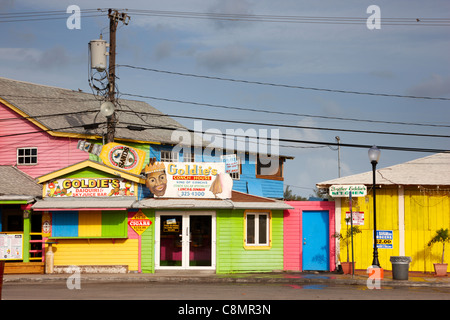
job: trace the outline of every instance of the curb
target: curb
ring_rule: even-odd
[[[366,286],[372,281],[367,277],[357,276],[354,278],[340,278],[333,276],[315,276],[293,277],[281,277],[250,275],[242,276],[238,275],[198,276],[175,276],[135,275],[125,275],[121,276],[102,274],[97,275],[93,274],[80,274],[81,281],[94,282],[122,282],[126,283],[151,282],[180,283],[203,283],[230,284],[234,283],[239,284],[298,284],[304,284],[308,285],[315,284],[340,285],[355,285]],[[380,287],[450,287],[450,282],[436,281],[426,281],[428,280],[419,281],[384,279],[380,281]],[[32,283],[55,282],[66,282],[71,275],[38,275],[31,277],[9,277],[6,275],[3,280],[3,283],[22,283],[27,282]]]

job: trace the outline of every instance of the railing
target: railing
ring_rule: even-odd
[[[30,247],[31,249],[29,250],[30,256],[30,260],[36,261],[40,261],[45,262],[45,244],[46,238],[43,238],[42,233],[30,233]]]

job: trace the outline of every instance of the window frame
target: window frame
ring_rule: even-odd
[[[16,160],[17,166],[31,166],[38,165],[38,147],[21,147],[16,149]],[[30,159],[30,163],[20,163],[19,159]],[[19,155],[20,151],[24,150],[24,155]],[[26,156],[26,150],[30,150],[30,154]],[[31,161],[34,157],[35,158],[35,162],[31,162]],[[34,149],[35,150],[35,154],[33,154]]]
[[[244,210],[244,235],[243,244],[245,249],[250,250],[266,250],[271,249],[272,245],[272,212],[269,210]],[[266,218],[266,243],[259,243],[259,224],[260,216],[264,216],[268,218]],[[255,243],[248,243],[248,216],[250,215],[255,216],[254,222],[254,233]]]
[[[161,150],[160,155],[160,161],[163,162],[178,162],[179,160],[179,154],[176,152],[175,152],[168,150]]]
[[[260,160],[260,156],[258,154],[257,159],[255,165],[255,172],[256,178],[261,179],[266,179],[284,181],[283,170],[284,160],[280,157],[278,157],[279,164],[277,172],[271,175],[265,175],[261,174],[262,169],[267,165],[262,164]]]

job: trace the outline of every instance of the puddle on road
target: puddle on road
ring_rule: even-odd
[[[327,285],[317,284],[314,284],[310,285],[286,285],[294,289],[304,289],[317,290],[321,290],[327,288],[325,287],[329,287]]]

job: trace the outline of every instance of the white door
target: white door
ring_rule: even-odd
[[[215,270],[216,256],[216,221],[215,212],[193,212],[168,211],[166,212],[156,212],[155,231],[155,269],[196,269]]]

